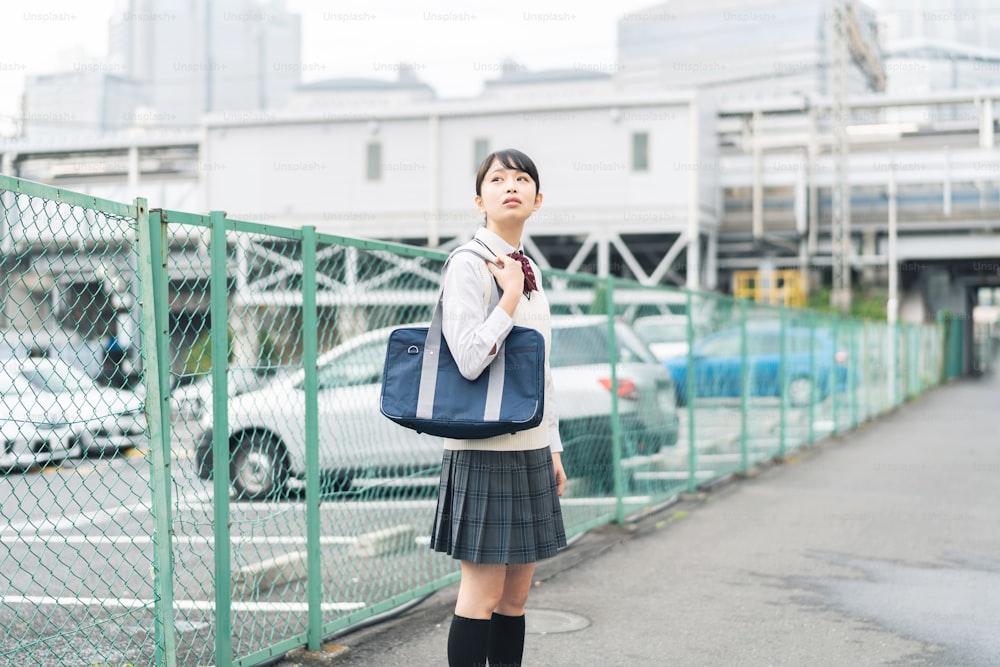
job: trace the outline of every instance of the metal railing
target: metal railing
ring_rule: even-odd
[[[105,201],[17,179],[0,176],[3,352],[3,434],[0,662],[45,665],[255,665],[301,645],[317,650],[324,638],[399,608],[458,580],[456,562],[427,548],[441,443],[398,427],[378,414],[377,399],[386,332],[395,325],[429,320],[445,252],[225,218],[222,212],[200,215]],[[570,484],[562,501],[567,532],[574,535],[663,503],[683,493],[793,452],[887,411],[944,379],[945,326],[886,325],[610,278],[546,269],[543,283],[554,313],[552,364]],[[686,353],[657,359],[629,324],[682,303]]]

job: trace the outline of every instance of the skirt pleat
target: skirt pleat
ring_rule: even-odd
[[[566,545],[565,531],[556,486],[550,449],[546,448],[522,451],[444,450],[437,508],[429,543],[433,550],[446,553],[456,559],[479,563],[500,564],[529,563],[553,556]]]

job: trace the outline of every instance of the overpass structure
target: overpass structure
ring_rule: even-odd
[[[848,261],[858,285],[891,294],[898,284],[900,302],[916,310],[908,316],[925,318],[942,309],[970,316],[976,288],[1000,285],[1000,235],[1000,153],[996,145],[996,91],[948,92],[914,95],[872,95],[850,99],[848,178],[850,225]],[[719,107],[720,189],[724,204],[720,223],[718,264],[722,272],[747,268],[797,269],[820,276],[832,267],[832,201],[837,182],[828,118],[829,105],[821,100],[787,98],[759,103],[729,103]]]

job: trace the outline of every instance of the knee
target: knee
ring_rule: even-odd
[[[517,616],[523,614],[528,600],[528,590],[521,591],[521,590],[514,591],[506,590],[500,598],[495,607],[496,611],[502,614],[512,616]]]
[[[524,611],[524,607],[528,604],[528,594],[531,590],[531,583],[530,580],[526,586],[507,586],[500,597],[496,608],[500,613],[515,616]]]

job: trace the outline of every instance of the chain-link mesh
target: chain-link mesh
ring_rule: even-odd
[[[3,539],[0,561],[0,663],[14,665],[43,665],[149,663],[154,659],[150,483],[140,361],[134,212],[125,207],[50,190],[39,194],[6,188],[0,191],[0,240],[3,266],[0,278],[0,401],[0,509]]]
[[[395,326],[429,321],[439,284],[444,253],[170,211],[150,211],[147,257],[136,246],[138,206],[114,205],[8,179],[3,182],[2,371],[3,535],[0,658],[12,664],[105,664],[252,665],[404,604],[457,579],[456,561],[426,548],[435,506],[441,441],[396,426],[377,411],[387,333]],[[634,513],[855,426],[942,381],[957,337],[946,328],[853,321],[800,309],[775,309],[725,297],[546,269],[543,283],[553,311],[552,372],[569,483],[561,504],[569,535]],[[156,404],[163,376],[169,414],[163,432]]]

